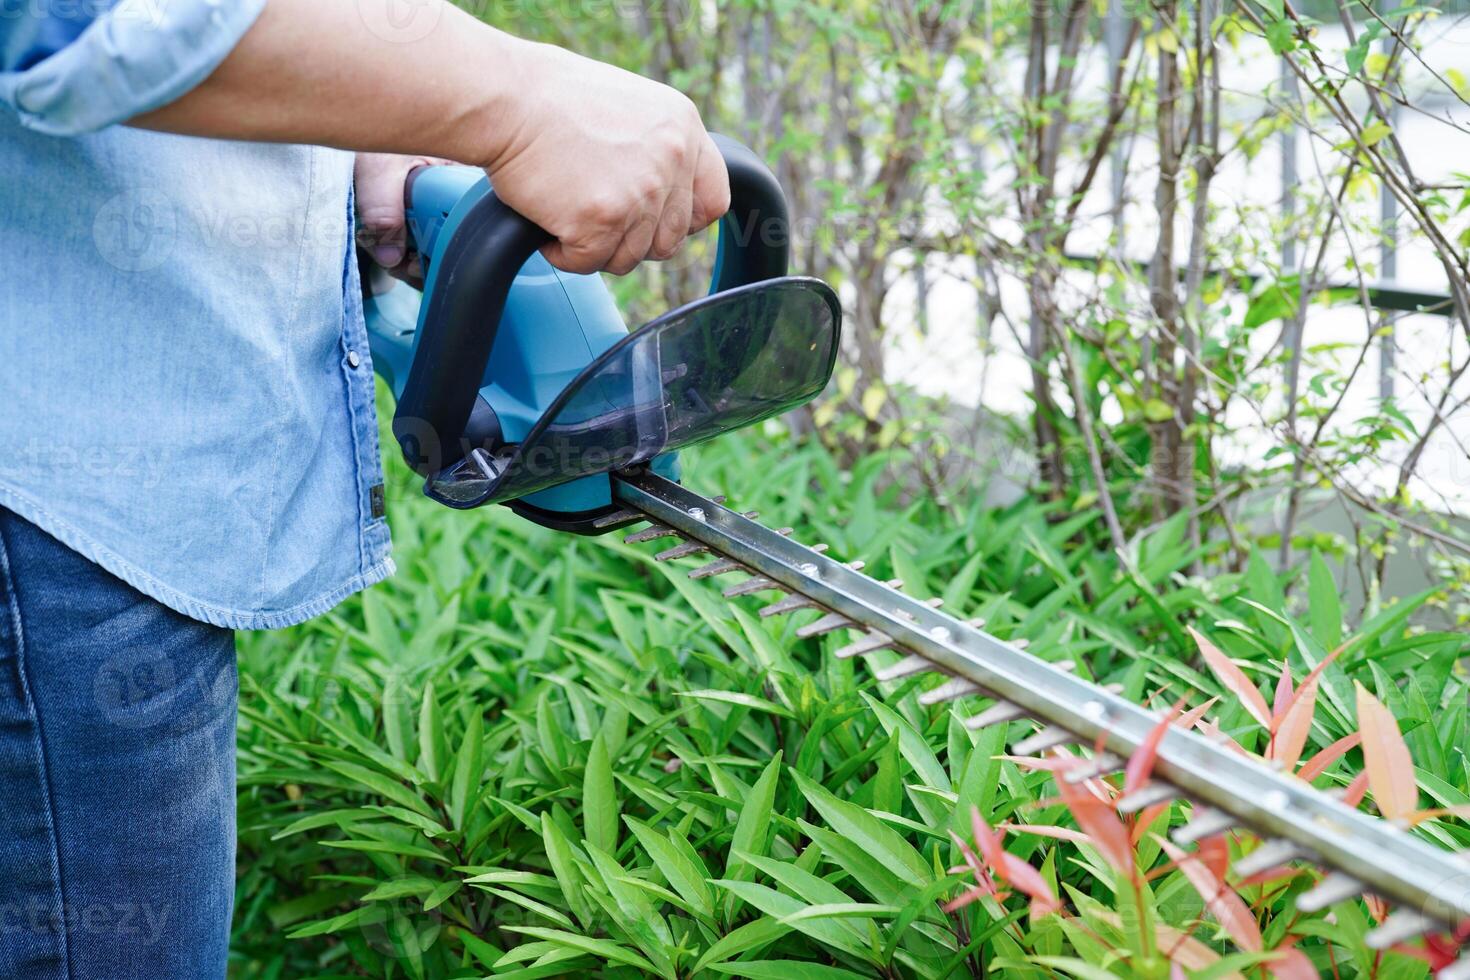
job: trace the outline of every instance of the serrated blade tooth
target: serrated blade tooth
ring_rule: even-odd
[[[689,578],[697,580],[711,577],[742,569],[740,564],[730,559],[721,558],[708,563],[689,572]]]
[[[862,560],[855,560],[845,563],[846,567],[855,571],[860,571],[865,567],[866,563]]]
[[[1200,808],[1189,822],[1173,831],[1171,836],[1177,844],[1189,844],[1233,829],[1236,824],[1235,818],[1221,811],[1210,808]]]
[[[1015,648],[1023,650],[1029,647],[1030,641],[1026,638],[1023,637],[1019,638],[1015,638],[1005,641]]]
[[[709,552],[708,546],[696,541],[690,541],[658,553],[654,556],[655,560],[661,562]]]
[[[1073,767],[1064,773],[1062,778],[1070,784],[1079,784],[1117,771],[1125,767],[1125,761],[1119,757],[1109,753],[1104,753],[1087,761],[1082,765]]]
[[[1306,857],[1305,852],[1291,841],[1280,839],[1266,841],[1249,854],[1236,861],[1233,867],[1234,872],[1242,878],[1248,878],[1254,875],[1274,869],[1290,861]]]
[[[594,528],[602,528],[633,520],[646,520],[647,516],[640,511],[629,509],[623,509],[598,518],[593,521]]]
[[[839,613],[830,613],[817,620],[798,628],[796,632],[798,637],[805,638],[817,636],[840,629],[854,627],[854,623],[846,617]]]
[[[952,678],[934,689],[921,693],[918,698],[920,704],[931,705],[981,692],[981,688],[973,682],[964,678]]]
[[[1296,906],[1301,912],[1310,914],[1326,908],[1331,905],[1357,897],[1365,890],[1362,883],[1345,873],[1337,871],[1329,871],[1312,889],[1299,895],[1296,899]]]
[[[994,705],[978,714],[965,719],[963,723],[965,727],[973,730],[1026,717],[1026,712],[1018,706],[1009,702],[999,701]]]
[[[787,598],[770,605],[763,607],[759,610],[759,617],[765,618],[811,608],[819,608],[814,601],[805,596],[799,595],[792,595]]]
[[[1047,725],[1032,735],[1014,744],[1011,750],[1013,754],[1021,756],[1033,755],[1076,740],[1076,736],[1069,731],[1058,726]]]
[[[1402,909],[1391,914],[1382,924],[1371,930],[1363,937],[1368,948],[1380,950],[1389,948],[1419,936],[1435,927],[1435,922],[1422,914],[1409,909]]]
[[[1154,781],[1118,799],[1116,803],[1117,812],[1126,814],[1138,812],[1150,806],[1172,800],[1178,796],[1177,790],[1167,783]]]
[[[672,536],[679,537],[679,532],[670,527],[659,524],[654,524],[648,528],[632,533],[624,537],[624,542],[628,544],[636,544],[659,538]]]
[[[874,672],[875,677],[881,681],[892,681],[935,669],[934,665],[923,658],[916,655],[910,655],[897,662]]]
[[[860,655],[890,648],[894,645],[894,640],[885,634],[870,630],[864,637],[852,643],[837,650],[835,655],[839,658],[845,659]]]
[[[1460,959],[1450,965],[1439,970],[1436,975],[1436,980],[1470,980],[1470,957]]]
[[[786,591],[783,587],[771,580],[762,576],[753,576],[753,577],[724,589],[722,595],[727,598],[733,598],[767,590]]]
[[[985,626],[986,620],[984,617],[977,617],[966,620],[966,625],[974,629],[981,629]]]

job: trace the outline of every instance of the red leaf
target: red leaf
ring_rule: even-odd
[[[1266,870],[1241,879],[1236,883],[1241,887],[1261,885],[1290,878],[1305,873],[1305,869],[1293,867],[1286,865],[1282,865],[1275,868]]]
[[[1321,750],[1305,763],[1297,775],[1309,783],[1319,776],[1334,762],[1360,743],[1361,735],[1354,731]]]
[[[1041,825],[1019,824],[1006,824],[1005,829],[1011,832],[1026,833],[1079,843],[1091,843],[1090,838],[1083,832],[1070,828]]]
[[[1078,824],[1107,862],[1118,871],[1131,877],[1135,870],[1132,847],[1127,829],[1111,805],[1102,801],[1082,787],[1065,779],[1059,772],[1055,780],[1062,799]]]
[[[1315,709],[1318,681],[1314,678],[1305,681],[1294,697],[1290,701],[1279,726],[1271,741],[1269,757],[1281,763],[1285,771],[1289,772],[1295,769],[1308,738]]]
[[[1357,683],[1357,709],[1367,776],[1379,811],[1389,819],[1408,817],[1417,809],[1418,793],[1412,760],[1394,717],[1366,688]]]
[[[1410,824],[1415,826],[1427,820],[1448,817],[1457,817],[1470,821],[1470,805],[1463,805],[1435,808],[1417,811],[1407,818]]]
[[[1281,955],[1268,963],[1267,968],[1271,976],[1283,980],[1318,980],[1320,974],[1307,956],[1299,950],[1287,947],[1284,943],[1275,950]]]
[[[1132,754],[1126,766],[1125,775],[1124,794],[1131,793],[1143,787],[1149,780],[1156,758],[1159,744],[1173,722],[1178,716],[1183,704],[1182,698],[1154,725],[1138,748]]]
[[[1180,716],[1176,723],[1180,728],[1188,730],[1194,727],[1211,707],[1219,701],[1218,696],[1213,696],[1205,702]]]
[[[1002,876],[1009,883],[1032,899],[1031,913],[1034,917],[1058,911],[1060,907],[1060,902],[1037,870],[1017,857],[1008,853],[1004,854],[1005,862]]]
[[[1293,689],[1289,666],[1287,662],[1283,660],[1272,706],[1272,732],[1276,731],[1289,708],[1293,694]]]
[[[1268,730],[1272,727],[1270,713],[1263,697],[1238,666],[1213,644],[1191,627],[1189,631],[1195,640],[1207,664],[1223,686],[1236,695],[1249,714]]]
[[[1360,804],[1368,788],[1368,775],[1366,771],[1358,774],[1345,789],[1341,798],[1342,802],[1348,806],[1355,808]]]
[[[1060,909],[1060,903],[1040,874],[1031,866],[1003,849],[1000,836],[985,821],[977,807],[972,807],[971,818],[972,827],[981,855],[990,871],[1031,898],[1033,915],[1045,915]],[[984,869],[975,868],[972,851],[958,836],[953,834],[980,882],[980,893],[999,897],[992,884],[987,891],[989,878]],[[956,902],[966,898],[966,904],[975,898],[962,895]]]
[[[1172,804],[1171,802],[1162,802],[1146,807],[1133,822],[1130,838],[1131,843],[1136,845],[1157,819],[1168,811]]]
[[[1004,852],[1000,836],[993,831],[983,817],[977,807],[972,806],[971,817],[972,830],[978,848],[987,866],[992,870],[997,870],[1002,860],[1001,856]]]
[[[1243,899],[1200,861],[1186,853],[1163,837],[1156,837],[1160,845],[1198,892],[1213,915],[1241,949],[1248,952],[1260,952],[1263,947],[1263,940],[1257,923]]]
[[[1207,867],[1216,878],[1223,881],[1227,874],[1230,863],[1230,855],[1227,837],[1223,834],[1218,834],[1199,841],[1193,856]]]

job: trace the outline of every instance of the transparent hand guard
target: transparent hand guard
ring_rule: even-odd
[[[787,276],[707,296],[650,322],[596,358],[564,391],[521,442],[492,455],[481,449],[431,478],[425,489],[429,496],[454,508],[468,508],[508,501],[582,477],[625,469],[781,413],[813,399],[825,386],[833,370],[840,331],[840,305],[831,288],[817,279]]]

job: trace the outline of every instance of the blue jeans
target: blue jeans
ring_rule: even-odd
[[[0,977],[22,980],[211,980],[225,975],[232,896],[235,830],[234,746],[237,685],[232,632],[188,619],[138,592],[7,510],[0,508]]]

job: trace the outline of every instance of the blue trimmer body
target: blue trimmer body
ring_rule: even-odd
[[[601,275],[563,273],[537,253],[526,260],[510,285],[493,347],[482,374],[471,419],[509,445],[521,443],[557,397],[595,359],[629,334],[625,321]],[[389,280],[386,293],[368,297],[365,309],[374,366],[400,398],[421,336],[420,320],[430,307],[435,290],[456,288],[433,275],[443,251],[454,238],[467,214],[492,191],[490,182],[483,170],[461,166],[433,166],[415,170],[408,183],[406,197],[409,231],[426,268],[424,293]],[[518,508],[543,523],[573,529],[592,523],[612,507],[610,483],[604,475],[577,478],[520,498]],[[657,457],[651,468],[665,477],[678,480],[677,453]]]
[[[406,184],[407,224],[425,273],[423,293],[381,275],[371,276],[364,305],[374,365],[399,400],[393,430],[408,463],[427,478],[426,490],[432,498],[458,509],[499,502],[544,526],[595,534],[619,526],[610,473],[643,465],[668,478],[679,479],[677,449],[813,397],[830,374],[840,316],[830,289],[815,280],[785,278],[787,257],[785,201],[771,173],[744,147],[716,136],[732,175],[732,210],[722,221],[711,295],[630,333],[602,276],[565,274],[538,254],[550,236],[499,201],[483,171],[463,166],[423,167]]]

